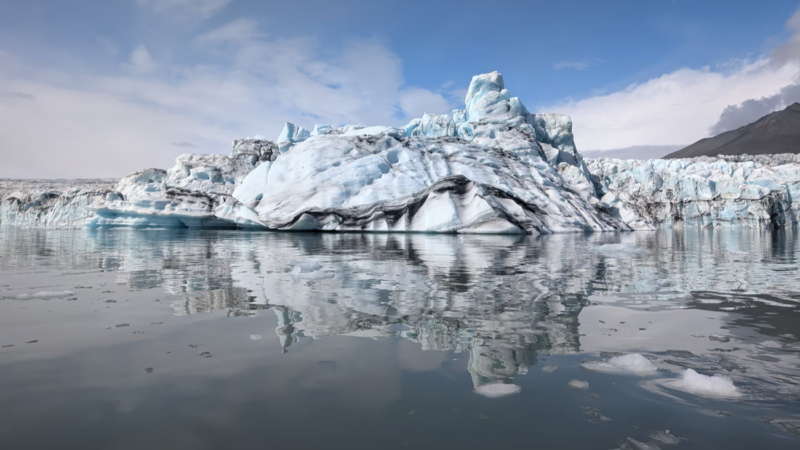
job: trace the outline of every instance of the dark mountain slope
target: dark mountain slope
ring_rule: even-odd
[[[665,159],[703,156],[757,154],[800,153],[800,103],[795,103],[781,111],[777,111],[763,117],[754,123],[708,138],[703,139],[678,151],[668,154]]]

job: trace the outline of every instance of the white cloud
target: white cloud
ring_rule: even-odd
[[[122,65],[126,69],[136,73],[143,74],[151,72],[155,67],[155,63],[147,49],[143,45],[139,45],[132,51],[129,62]]]
[[[139,5],[150,9],[159,14],[171,15],[177,18],[184,19],[197,19],[204,20],[220,12],[231,0],[136,0]]]
[[[796,83],[800,74],[800,10],[786,24],[795,33],[789,40],[776,48],[771,55],[752,61],[737,59],[725,64],[698,69],[682,68],[617,92],[595,95],[579,100],[567,101],[541,108],[540,111],[555,111],[572,116],[576,143],[579,147],[602,150],[644,145],[687,145],[721,130],[735,127],[735,123],[748,120],[755,114],[757,103],[763,106],[764,102],[747,102],[752,99],[771,99],[781,95],[782,89]],[[782,102],[766,102],[777,105]]]
[[[400,98],[400,106],[403,113],[406,117],[420,117],[426,112],[434,114],[441,114],[448,113],[453,109],[451,103],[446,100],[442,95],[424,89],[412,88],[402,92]]]
[[[750,63],[740,65],[738,69],[727,73],[713,71],[709,68],[695,69],[683,68],[640,84],[632,85],[621,91],[553,105],[542,109],[570,115],[573,120],[576,143],[581,148],[604,149],[615,149],[639,145],[656,145],[687,144],[708,136],[710,127],[718,121],[720,114],[728,105],[739,103],[748,99],[774,95],[784,86],[792,83],[798,72],[796,64],[788,64],[775,69],[766,58]]]
[[[417,107],[443,113],[447,104],[440,96],[424,89],[404,86],[401,60],[377,40],[353,40],[337,50],[326,49],[311,40],[266,39],[252,26],[241,40],[231,30],[242,29],[230,24],[215,31],[198,43],[209,56],[219,55],[218,62],[187,66],[160,59],[157,72],[145,73],[155,65],[146,50],[133,52],[128,70],[112,77],[75,73],[25,65],[16,60],[0,67],[0,85],[5,93],[25,93],[25,98],[15,94],[0,99],[0,177],[33,176],[86,177],[121,176],[146,167],[170,167],[178,154],[187,152],[228,154],[231,139],[259,134],[276,138],[286,120],[311,128],[315,123],[377,125],[406,123]]]
[[[574,62],[566,61],[555,63],[553,65],[553,69],[563,69],[568,68],[578,70],[586,70],[589,66],[589,64],[585,62],[581,62],[573,61]]]
[[[195,41],[200,44],[211,44],[234,43],[264,37],[259,31],[257,23],[251,19],[240,19],[231,22],[203,35],[199,36]]]

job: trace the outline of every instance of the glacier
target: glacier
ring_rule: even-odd
[[[90,180],[60,183],[0,180],[0,225],[107,228],[227,228],[268,230],[541,234],[553,233],[646,230],[679,226],[787,227],[796,225],[800,170],[796,157],[732,157],[634,161],[601,158],[585,160],[576,148],[570,117],[552,113],[530,113],[518,97],[512,97],[499,72],[474,76],[467,91],[464,107],[443,115],[427,113],[404,126],[316,125],[310,130],[288,122],[274,142],[260,136],[234,140],[230,155],[180,155],[171,169],[143,169],[118,181]]]
[[[704,227],[784,228],[797,226],[800,195],[800,164],[794,156],[776,155],[772,158],[761,156],[748,161],[746,156],[665,160],[621,160],[600,158],[587,163],[603,209],[634,229],[653,229],[685,226]]]

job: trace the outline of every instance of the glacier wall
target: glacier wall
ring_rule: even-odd
[[[79,228],[85,225],[86,220],[95,215],[91,208],[95,201],[108,195],[113,194],[116,180],[0,180],[0,225],[27,227],[44,227]]]
[[[556,113],[533,114],[506,89],[502,75],[495,72],[472,77],[463,108],[444,115],[426,114],[401,127],[317,124],[310,130],[288,122],[274,143],[260,136],[234,140],[230,155],[180,155],[170,170],[149,169],[131,174],[115,184],[110,180],[20,182],[16,180],[0,180],[0,225],[108,228],[233,228],[291,230],[532,234],[624,230],[648,230],[673,226],[778,228],[796,225],[800,161],[795,155],[747,156],[674,160],[629,161],[609,159],[584,160],[575,147],[571,118]]]
[[[606,211],[634,229],[651,229],[680,226],[712,227],[780,228],[797,226],[800,197],[800,165],[793,159],[774,155],[776,164],[763,164],[772,158],[762,156],[759,163],[740,157],[712,159],[708,158],[665,160],[620,160],[603,158],[587,161],[602,206]]]

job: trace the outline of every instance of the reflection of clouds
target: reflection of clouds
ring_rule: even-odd
[[[302,337],[338,336],[369,337],[394,336],[419,344],[423,350],[454,351],[469,355],[469,369],[476,387],[496,383],[509,383],[536,362],[538,354],[637,350],[655,352],[678,349],[707,354],[713,347],[750,346],[746,353],[729,352],[730,358],[771,380],[796,373],[786,368],[797,320],[769,316],[776,311],[795,312],[798,308],[797,233],[744,230],[697,230],[533,237],[304,233],[248,233],[224,231],[144,231],[120,230],[109,232],[16,230],[13,238],[0,242],[4,267],[34,267],[43,263],[115,271],[117,281],[137,290],[158,287],[176,296],[173,306],[177,315],[223,310],[229,315],[248,315],[269,307],[279,320],[276,332],[281,349],[288,352]],[[729,335],[733,340],[729,345],[689,335]],[[782,362],[755,361],[755,348]]]

